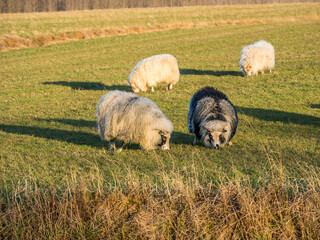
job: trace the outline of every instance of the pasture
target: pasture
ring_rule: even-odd
[[[261,182],[267,182],[277,174],[285,182],[298,182],[303,186],[311,175],[317,179],[320,165],[320,25],[319,16],[320,8],[318,4],[268,5],[261,8],[277,9],[277,11],[268,11],[261,18],[269,14],[274,21],[245,21],[248,14],[253,19],[260,19],[260,7],[255,6],[196,7],[164,9],[169,17],[164,25],[174,24],[184,11],[201,14],[207,8],[211,11],[220,8],[236,22],[215,27],[211,19],[205,17],[191,28],[164,29],[132,34],[82,40],[0,52],[0,187],[2,203],[10,200],[4,196],[30,189],[51,187],[63,192],[80,179],[91,181],[100,177],[99,186],[91,186],[91,191],[102,188],[119,187],[139,182],[146,186],[168,187],[164,176],[178,176],[195,185],[221,184],[246,179],[253,188],[260,186]],[[171,91],[166,91],[164,85],[158,85],[154,93],[149,92],[137,94],[152,99],[173,123],[175,128],[171,138],[170,151],[141,151],[137,144],[126,145],[122,153],[110,153],[106,142],[102,142],[97,133],[96,122],[96,109],[99,99],[110,90],[132,91],[127,81],[131,69],[143,58],[162,53],[173,54],[178,60],[181,75],[180,80]],[[209,149],[200,144],[192,146],[193,136],[187,132],[187,117],[189,100],[196,91],[205,86],[212,86],[225,93],[238,110],[239,124],[232,146],[217,150]],[[275,49],[276,61],[274,72],[251,77],[243,77],[239,69],[240,52],[242,47],[262,39],[272,43]],[[70,28],[60,13],[37,13],[26,15],[25,25],[18,21],[22,14],[0,16],[1,20],[6,19],[17,22],[13,31],[23,33],[24,37],[31,37],[34,32],[48,35],[47,19],[54,21],[56,25],[50,34],[61,28],[64,32],[97,28],[97,23],[84,21],[88,26],[79,24],[79,29]],[[150,18],[159,22],[153,12],[157,9],[125,9],[93,11],[104,16],[115,11],[126,12],[127,22],[122,23],[121,15],[115,14],[107,27],[102,21],[98,23],[99,28],[125,28],[137,19],[139,26],[148,26]],[[2,28],[2,35],[10,33],[9,27]],[[287,9],[296,9],[288,14]],[[34,30],[32,22],[37,22]],[[85,15],[91,14],[86,10]]]

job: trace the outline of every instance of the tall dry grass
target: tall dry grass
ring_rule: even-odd
[[[162,173],[157,184],[140,179],[132,173],[122,179],[120,184],[111,184],[98,173],[92,174],[88,179],[73,177],[64,189],[53,186],[38,189],[37,184],[30,180],[20,183],[15,190],[0,197],[0,239],[7,239],[184,239],[318,239],[320,235],[320,186],[319,173],[308,169],[308,175],[299,180],[285,178],[280,169],[270,174],[270,179],[262,179],[254,184],[247,178],[230,179],[223,177],[215,183],[199,184],[200,176],[196,171],[182,174],[176,170],[168,174]]]

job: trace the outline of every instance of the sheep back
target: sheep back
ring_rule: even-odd
[[[162,55],[157,55],[146,58],[138,62],[138,63],[133,69],[130,74],[128,79],[128,83],[132,86],[132,84],[140,90],[142,91],[146,91],[148,87],[154,87],[160,83],[166,83],[167,85],[171,84],[175,84],[179,81],[180,75],[177,60],[175,57],[169,54],[160,54]]]
[[[212,87],[206,87],[197,91],[193,96],[190,101],[189,105],[188,124],[188,128],[189,132],[195,134],[197,139],[204,139],[204,133],[201,128],[201,127],[209,123],[214,124],[215,121],[219,121],[226,122],[230,124],[230,130],[226,134],[226,143],[230,141],[236,133],[238,124],[238,119],[236,110],[225,94]]]
[[[140,144],[143,149],[151,149],[155,148],[154,143],[155,136],[159,131],[165,131],[171,134],[173,130],[173,125],[165,116],[156,104],[147,98],[140,97],[134,94],[120,91],[111,91],[103,96],[98,103],[97,112],[97,118],[98,132],[102,140],[118,140],[128,142],[135,142]]]
[[[272,70],[274,68],[275,64],[275,58],[274,47],[269,43],[263,40],[256,42],[243,48],[241,52],[240,65],[240,69],[243,73],[248,74],[245,70],[246,66],[250,66],[253,74],[256,74],[260,71],[262,71],[266,69]]]

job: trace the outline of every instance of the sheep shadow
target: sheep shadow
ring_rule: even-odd
[[[96,121],[85,120],[81,119],[61,119],[57,118],[51,119],[45,119],[37,118],[36,120],[40,121],[53,122],[58,122],[66,125],[70,125],[78,127],[95,127],[97,126]]]
[[[109,149],[108,142],[102,140],[98,134],[93,134],[84,132],[63,130],[46,128],[36,127],[30,127],[14,125],[0,125],[0,130],[4,131],[4,132],[17,134],[34,136],[51,140],[57,140],[63,142],[72,143],[78,145],[85,145],[100,148],[106,147],[105,148]],[[79,119],[58,119],[60,118],[46,119],[36,118],[37,121],[58,122],[67,125],[71,125],[77,127],[85,127],[96,128],[97,126],[96,121],[87,120]],[[139,144],[132,143],[128,143],[124,148],[134,150],[140,149]],[[121,141],[116,141],[116,146],[120,147],[122,143]]]
[[[54,82],[43,82],[44,85],[58,85],[70,87],[74,90],[113,90],[130,91],[131,89],[132,88],[128,85],[113,85],[109,86],[99,82],[73,82],[61,81],[58,81]]]
[[[170,142],[173,144],[178,144],[176,145],[180,144],[189,145],[193,143],[193,136],[189,134],[187,134],[180,132],[174,131],[173,133],[172,131]]]
[[[311,104],[310,107],[314,109],[320,109],[320,104]]]
[[[320,126],[320,118],[303,114],[286,112],[277,110],[264,109],[258,108],[236,107],[238,113],[257,118],[265,121],[280,122],[288,124],[290,123],[294,124],[305,125],[309,125]]]
[[[99,148],[103,146],[102,142],[98,135],[99,134],[94,134],[83,132],[65,130],[46,128],[37,127],[31,126],[9,125],[0,124],[0,130],[9,133],[32,136],[49,139],[50,140],[55,140],[63,142],[72,143],[78,145],[85,145]]]
[[[243,76],[242,72],[238,71],[219,71],[205,70],[187,69],[180,69],[180,74],[183,75],[204,75],[221,76]]]

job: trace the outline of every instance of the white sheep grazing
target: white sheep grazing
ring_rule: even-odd
[[[274,47],[269,43],[263,40],[260,41],[256,42],[243,48],[241,52],[240,65],[240,69],[245,75],[249,76],[254,75],[258,75],[258,71],[264,74],[264,70],[270,70],[270,73],[274,67],[275,63],[275,58]]]
[[[122,145],[118,150],[119,153],[125,144],[129,142],[139,143],[142,149],[148,150],[153,149],[160,148],[164,150],[169,150],[169,142],[170,136],[173,130],[173,125],[165,116],[156,104],[152,101],[146,98],[140,97],[134,94],[120,91],[111,91],[103,96],[100,100],[97,107],[97,118],[98,132],[102,139],[109,141],[111,151],[115,150],[115,140],[123,141]]]
[[[147,91],[148,87],[151,87],[153,93],[155,85],[162,83],[167,84],[167,89],[171,90],[174,84],[175,84],[179,81],[180,75],[177,60],[175,57],[169,54],[160,54],[162,55],[157,55],[146,58],[138,62],[131,72],[128,79],[128,83],[132,86],[132,88],[135,93],[140,91],[140,90],[144,92]]]

